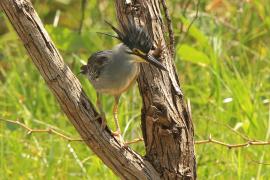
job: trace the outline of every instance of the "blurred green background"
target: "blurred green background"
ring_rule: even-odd
[[[187,5],[187,0],[169,0],[168,4],[172,19],[177,42],[176,53],[176,63],[181,83],[186,99],[190,99],[195,130],[196,140],[206,139],[210,136],[221,141],[234,144],[244,142],[242,138],[226,126],[229,126],[251,139],[269,140],[270,132],[270,7],[269,0],[201,0],[198,17],[186,34],[188,27],[196,15],[196,1],[191,1],[185,12],[183,8]],[[82,142],[69,142],[55,135],[46,133],[35,133],[27,136],[27,131],[21,127],[0,120],[0,179],[118,179]],[[31,128],[40,129],[53,128],[71,137],[78,137],[77,132],[61,111],[55,99],[34,66],[17,36],[4,14],[0,11],[0,117],[6,119],[19,120]],[[112,32],[103,20],[107,20],[116,24],[116,19],[113,1],[103,0],[89,0],[85,6],[78,0],[34,0],[33,4],[51,37],[67,63],[74,73],[78,73],[81,63],[86,60],[90,54],[98,50],[112,48],[118,41],[97,34],[96,31]],[[254,146],[236,149],[230,149],[214,144],[196,145],[199,179],[270,179],[270,146]],[[141,99],[136,85],[121,97],[119,117],[125,140],[131,140],[141,136],[140,120]],[[111,128],[115,129],[112,117],[113,98],[106,95],[103,99],[104,108]],[[95,92],[85,77],[78,76],[89,96],[95,102]],[[134,150],[143,155],[144,151],[143,142],[131,146]],[[81,22],[82,12],[82,7],[85,7],[85,18]]]

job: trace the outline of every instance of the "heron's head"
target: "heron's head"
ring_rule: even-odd
[[[130,49],[127,53],[137,56],[136,60],[139,62],[148,62],[153,65],[160,69],[167,71],[163,64],[158,61],[154,56],[150,54],[150,50],[154,48],[153,43],[153,41],[150,35],[141,27],[136,26],[135,23],[128,21],[127,25],[123,27],[123,31],[121,31],[114,27],[113,25],[106,21],[106,22],[117,34],[117,36],[106,34],[107,35],[114,37],[118,39]]]

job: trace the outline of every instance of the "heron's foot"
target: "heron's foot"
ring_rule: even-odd
[[[126,144],[122,136],[120,131],[118,130],[114,132],[112,132],[112,135],[119,141],[121,146],[124,147],[125,147],[129,144]]]
[[[166,46],[162,45],[162,41],[160,38],[158,41],[157,48],[153,50],[152,55],[156,58],[160,58],[163,51],[164,51],[165,47]]]
[[[143,138],[139,137],[141,138],[132,139],[134,140],[126,142],[125,143],[126,146],[131,144],[135,144],[143,141]]]
[[[118,137],[116,136],[121,136],[121,132],[118,130],[114,132],[112,132],[112,133],[113,136]]]

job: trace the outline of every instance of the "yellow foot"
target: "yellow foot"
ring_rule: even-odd
[[[114,132],[112,132],[112,135],[116,137],[117,136],[121,136],[121,132],[118,130]]]
[[[143,141],[143,138],[139,138],[135,139],[131,141],[125,142],[126,147],[128,145],[137,143]]]
[[[127,145],[124,140],[121,134],[121,132],[117,130],[118,131],[112,132],[112,135],[119,141],[121,146],[124,147],[128,146]]]

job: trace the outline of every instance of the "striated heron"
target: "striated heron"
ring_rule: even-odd
[[[95,89],[97,93],[97,106],[102,116],[102,126],[103,130],[106,126],[106,120],[105,115],[102,109],[101,99],[100,98],[102,93],[113,95],[115,99],[113,110],[114,119],[116,127],[116,131],[112,133],[115,136],[119,136],[121,142],[123,140],[121,136],[121,132],[118,120],[118,106],[120,95],[128,89],[131,85],[137,78],[139,74],[140,70],[140,63],[148,62],[158,68],[166,71],[166,68],[149,52],[154,49],[153,42],[151,38],[147,32],[142,28],[137,26],[129,21],[127,26],[124,26],[122,32],[109,23],[105,22],[117,33],[117,36],[112,35],[104,33],[103,34],[114,37],[121,41],[121,43],[117,45],[111,50],[107,50],[99,51],[91,55],[88,61],[87,65],[83,65],[81,68],[81,73],[87,76],[87,77]]]

